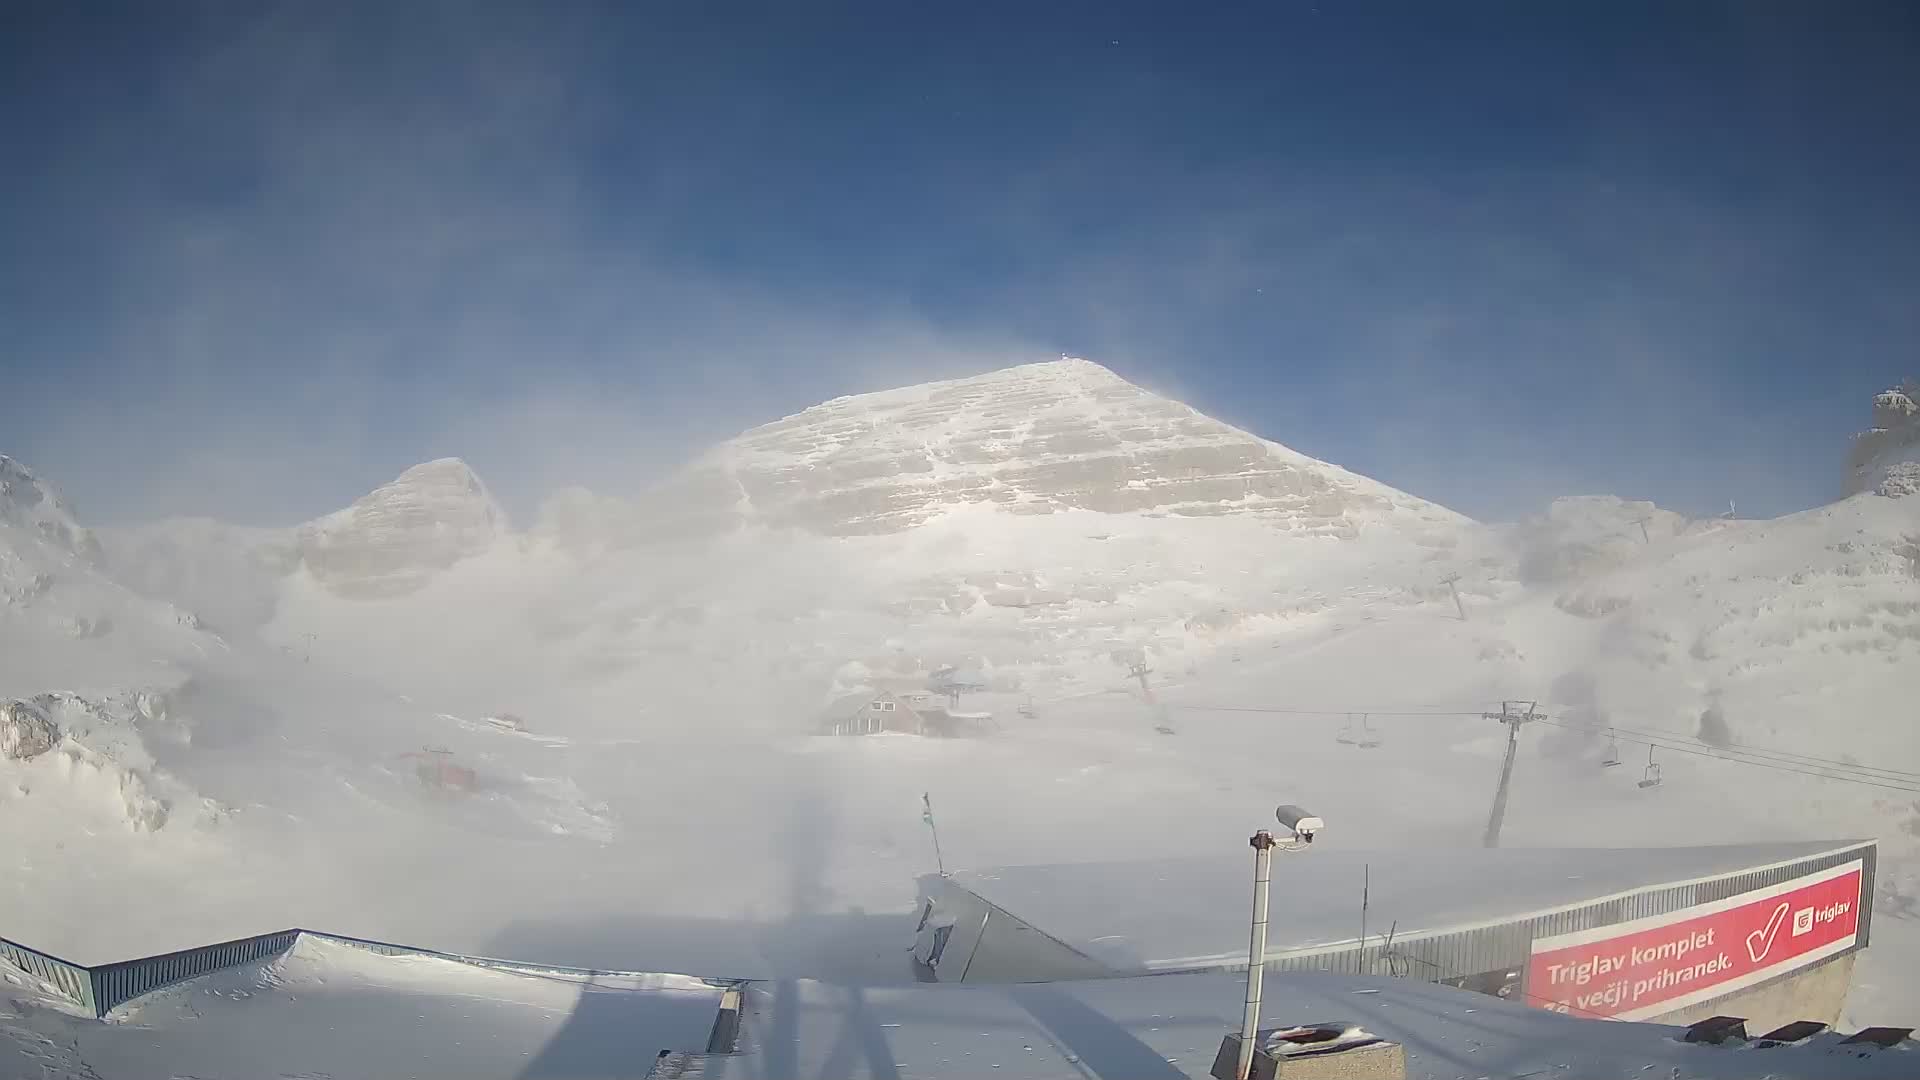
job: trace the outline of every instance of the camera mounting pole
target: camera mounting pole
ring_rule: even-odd
[[[1266,947],[1272,853],[1278,842],[1268,830],[1259,830],[1248,840],[1255,853],[1254,887],[1246,997],[1236,1073],[1237,1080],[1246,1080],[1250,1072],[1257,1035]]]

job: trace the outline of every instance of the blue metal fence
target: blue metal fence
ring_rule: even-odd
[[[90,969],[5,939],[0,939],[0,959],[39,979],[57,992],[99,1016],[104,1012],[97,1008]]]
[[[170,985],[226,968],[279,956],[292,947],[302,932],[298,929],[289,929],[176,952],[99,966],[91,969],[95,1014],[103,1017],[113,1008],[137,997]]]

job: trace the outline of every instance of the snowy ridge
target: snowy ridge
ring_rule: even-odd
[[[91,532],[78,524],[56,491],[38,478],[24,464],[0,454],[0,523],[25,530],[46,543],[88,565],[97,564],[101,559],[100,545]]]
[[[471,469],[456,457],[419,464],[345,508],[300,528],[297,547],[314,579],[338,593],[353,596],[395,595],[417,589],[436,572],[485,550],[509,531],[506,516]]]
[[[910,529],[958,506],[991,505],[1020,515],[1072,510],[1188,516],[1259,514],[1279,527],[1302,534],[1351,535],[1375,524],[1409,529],[1465,525],[1460,515],[1206,417],[1185,405],[1151,394],[1089,360],[1065,359],[1013,367],[978,376],[836,399],[740,435],[697,461],[653,500],[694,532],[746,522],[834,535],[884,534]]]

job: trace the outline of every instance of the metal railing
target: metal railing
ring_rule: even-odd
[[[294,945],[302,931],[291,929],[144,958],[107,964],[90,969],[95,1015],[103,1017],[112,1009],[135,998],[170,985],[249,962],[273,958],[283,954]]]

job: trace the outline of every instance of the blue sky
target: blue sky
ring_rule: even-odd
[[[828,397],[1073,353],[1268,437],[1481,517],[1514,517],[1558,494],[1612,492],[1698,513],[1782,514],[1830,499],[1874,391],[1920,369],[1920,15],[1908,4],[1484,4],[1273,2],[1188,11],[1166,4],[479,4],[9,4],[0,19],[0,381],[5,451],[38,466],[96,522],[180,512],[284,524],[330,509],[425,457],[466,456],[521,517],[564,483],[629,494],[708,443]]]

